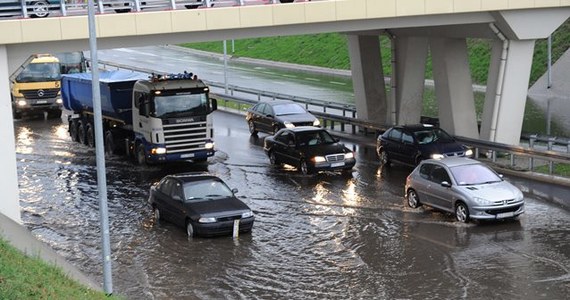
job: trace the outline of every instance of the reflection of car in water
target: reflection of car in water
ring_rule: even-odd
[[[14,118],[19,118],[24,114],[40,113],[47,112],[50,116],[57,117],[61,116],[61,108],[60,85],[61,73],[59,61],[56,57],[49,54],[37,54],[32,56],[15,72],[10,76],[13,114]]]
[[[49,16],[51,10],[55,10],[59,9],[60,4],[60,0],[26,0],[25,3],[25,8],[28,15],[33,18],[43,18]],[[24,16],[24,9],[22,6],[22,1],[8,0],[0,0],[0,17],[13,16]]]

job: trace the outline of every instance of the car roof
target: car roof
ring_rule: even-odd
[[[212,175],[209,174],[205,172],[187,172],[189,173],[184,173],[169,175],[166,177],[174,178],[186,183],[186,182],[190,182],[206,180],[218,180],[222,181],[219,177]]]
[[[428,129],[437,129],[435,128],[441,129],[432,125],[426,124],[407,124],[405,125],[398,125],[391,128],[396,128],[403,129],[414,132]]]
[[[447,158],[437,159],[430,159],[422,161],[422,163],[435,163],[447,166],[448,167],[452,167],[464,165],[475,164],[483,164],[482,162],[466,157],[445,157]]]
[[[258,103],[265,103],[272,106],[283,104],[297,104],[301,105],[299,103],[289,100],[274,100],[270,101],[262,101]]]
[[[296,133],[302,132],[321,131],[327,131],[326,129],[318,127],[312,126],[296,126],[298,127],[289,128],[285,129]]]

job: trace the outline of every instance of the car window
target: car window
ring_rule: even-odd
[[[419,173],[421,177],[428,180],[430,179],[430,175],[433,168],[433,164],[425,163],[420,167]]]
[[[170,193],[171,198],[175,198],[173,197],[177,196],[181,199],[184,199],[183,191],[182,189],[182,185],[178,182],[173,182],[171,190],[171,195]]]
[[[473,185],[490,183],[503,181],[493,170],[482,164],[470,164],[468,165],[457,166],[450,169],[452,174],[456,181],[458,185]]]
[[[388,138],[395,141],[400,142],[401,140],[402,135],[402,131],[399,129],[392,129],[388,134]]]
[[[297,114],[301,114],[306,113],[306,112],[303,107],[298,104],[294,103],[286,103],[288,104],[284,104],[274,105],[273,108],[275,112],[275,115],[280,115]]]
[[[431,181],[432,181],[439,184],[443,182],[444,181],[448,181],[446,182],[451,183],[449,176],[446,170],[442,167],[437,165],[433,165],[433,168],[431,174]]]
[[[263,109],[263,114],[266,115],[274,115],[273,110],[273,108],[269,105],[266,104]]]
[[[418,131],[414,132],[414,135],[416,139],[420,145],[424,144],[428,144],[434,142],[435,140],[435,134],[432,129],[430,129],[426,130]]]
[[[171,193],[172,183],[173,185],[174,180],[168,178],[166,179],[165,179],[163,183],[160,185],[159,189],[162,193],[166,195],[170,195]]]
[[[253,110],[261,114],[263,114],[264,107],[267,105],[264,103],[260,103],[253,107]]]
[[[233,196],[233,193],[226,184],[221,181],[217,180],[200,180],[202,181],[190,182],[184,185],[184,190],[185,200],[188,201],[206,200],[210,200],[230,197]]]
[[[403,132],[402,135],[402,140],[404,143],[408,143],[412,144],[414,143],[414,139],[413,139],[412,135],[411,135],[407,133]]]
[[[292,133],[289,131],[284,131],[275,138],[278,141],[282,143],[287,144],[292,140],[294,141],[294,137]]]

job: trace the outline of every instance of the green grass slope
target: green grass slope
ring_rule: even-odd
[[[350,69],[346,38],[343,34],[331,33],[323,34],[244,39],[235,41],[235,51],[233,55],[239,57],[246,57],[284,62],[317,66],[338,69]],[[468,45],[472,78],[474,83],[485,85],[490,58],[490,44],[488,40],[468,39]],[[553,44],[552,51],[553,63],[570,47],[570,21],[567,21],[552,34]],[[535,49],[530,81],[532,85],[547,69],[547,39],[537,41]],[[209,42],[205,43],[188,43],[181,46],[212,52],[223,53],[223,42]],[[380,42],[385,75],[390,75],[390,60],[391,52],[389,39],[383,35]],[[431,65],[429,59],[426,71],[426,78],[432,78]],[[231,44],[228,40],[228,53],[231,52]]]

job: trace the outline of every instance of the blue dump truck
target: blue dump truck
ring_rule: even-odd
[[[101,109],[102,109],[105,150],[106,155],[123,153],[131,157],[139,164],[151,164],[182,161],[204,162],[215,153],[211,113],[217,109],[217,101],[209,98],[209,88],[196,75],[186,72],[179,74],[155,75],[150,76],[126,71],[100,72]],[[70,112],[68,116],[69,134],[73,140],[92,147],[95,143],[94,134],[94,121],[91,72],[63,75],[61,91],[64,108]]]

